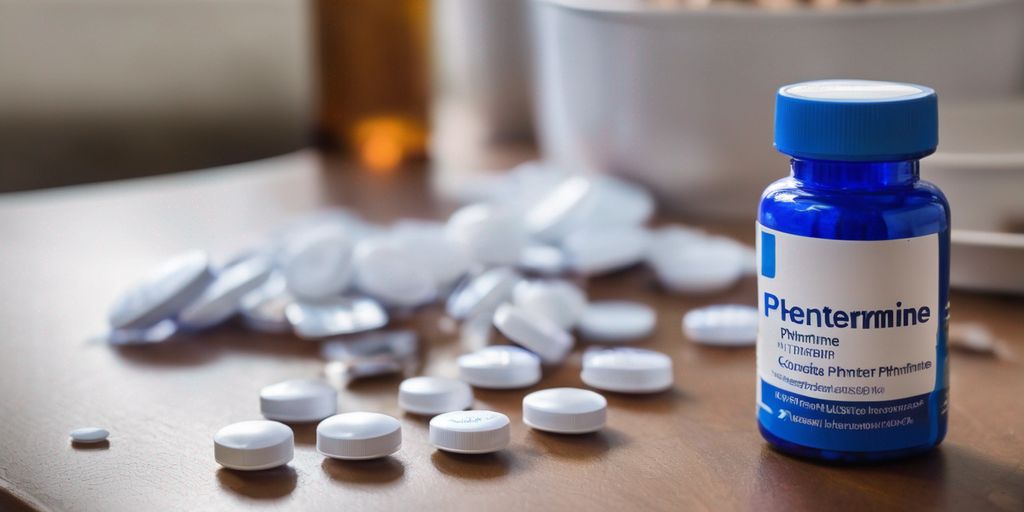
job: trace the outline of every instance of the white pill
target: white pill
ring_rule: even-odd
[[[192,330],[200,330],[215,326],[225,321],[238,311],[242,298],[262,285],[271,273],[272,267],[268,259],[259,256],[243,260],[224,269],[202,293],[179,313],[178,322],[182,327]]]
[[[527,234],[519,215],[511,209],[491,204],[475,204],[461,208],[449,218],[446,228],[446,233],[472,260],[489,265],[514,265],[519,261],[520,255],[528,240]]]
[[[656,323],[656,314],[651,307],[641,303],[625,301],[603,301],[591,302],[586,308],[577,325],[577,329],[581,336],[589,341],[600,342],[621,342],[637,340],[649,336],[654,330]]]
[[[395,241],[384,237],[373,237],[360,242],[356,247],[354,261],[356,269],[355,280],[356,284],[361,291],[389,306],[402,307],[414,307],[433,301],[437,295],[437,284],[435,278],[423,264],[417,261],[417,257]]]
[[[99,443],[107,440],[109,436],[109,432],[103,428],[93,427],[84,427],[73,430],[70,434],[71,441],[74,443],[85,444]]]
[[[454,290],[447,300],[446,309],[447,314],[457,320],[461,320],[483,314],[489,318],[497,307],[510,296],[515,286],[521,279],[521,275],[509,267],[498,267],[466,279]]]
[[[325,382],[311,379],[292,379],[263,387],[260,392],[260,405],[262,415],[268,419],[287,422],[308,422],[321,420],[335,414],[337,410],[337,391]]]
[[[982,354],[995,354],[999,351],[1000,345],[991,330],[983,324],[972,322],[958,322],[950,324],[948,332],[948,342],[950,348],[970,352]]]
[[[294,451],[294,434],[290,427],[275,421],[258,420],[235,423],[222,428],[214,435],[215,451],[215,458],[218,463],[226,468],[245,471],[253,471],[274,468],[286,464],[293,459]]]
[[[433,276],[436,286],[440,289],[447,288],[469,271],[471,262],[465,252],[446,235],[444,224],[439,222],[415,220],[405,220],[397,223],[392,227],[390,236],[408,253],[414,255],[418,267],[422,266]]]
[[[395,373],[401,373],[416,362],[418,342],[416,331],[398,330],[396,331],[378,331],[346,337],[343,341],[331,341],[321,345],[321,356],[328,361],[329,375],[338,377],[343,382],[360,378]]]
[[[203,251],[191,251],[171,258],[146,277],[139,283],[122,294],[115,302],[109,311],[108,318],[110,326],[115,329],[133,329],[149,327],[174,316],[186,305],[201,294],[206,287],[213,279],[209,266],[208,256]]]
[[[640,226],[649,221],[655,212],[655,202],[653,197],[647,189],[636,184],[610,176],[595,176],[593,189],[586,203],[582,223],[586,226],[598,226],[602,227],[617,226]]]
[[[473,393],[469,385],[459,380],[446,378],[422,376],[405,379],[399,386],[399,405],[403,410],[413,414],[426,415],[434,415],[452,411],[460,411],[469,408],[473,402]]]
[[[402,439],[400,422],[396,419],[383,414],[368,412],[353,412],[332,416],[319,423],[316,430],[317,438],[317,451],[327,457],[345,460],[364,460],[380,458],[393,454],[400,448]]]
[[[532,280],[520,282],[513,291],[514,303],[529,313],[547,318],[563,329],[571,329],[576,323],[586,307],[587,299],[583,291],[578,287],[564,280]]]
[[[460,379],[475,387],[489,389],[513,389],[530,387],[541,380],[541,360],[534,354],[518,347],[506,346],[490,346],[469,354],[461,355],[457,361]]]
[[[566,271],[567,265],[565,254],[560,248],[554,246],[541,244],[530,244],[524,248],[521,254],[518,267],[523,270],[530,273],[549,276],[558,275]]]
[[[388,315],[377,301],[365,298],[338,298],[319,302],[294,302],[285,308],[286,315],[296,335],[305,339],[315,339],[374,330],[385,326],[388,322]]]
[[[562,245],[569,267],[573,272],[583,275],[599,275],[625,269],[642,261],[647,253],[648,235],[646,230],[638,227],[624,226],[620,227],[602,227],[588,228],[572,232],[565,239]]]
[[[715,305],[692,310],[686,313],[683,318],[683,331],[688,338],[695,342],[707,345],[726,346],[749,346],[755,344],[757,336],[759,317],[757,308],[745,305]]]
[[[726,289],[735,284],[745,271],[746,254],[741,245],[729,239],[718,237],[704,237],[695,240],[685,241],[678,239],[674,241],[667,239],[656,245],[648,252],[647,260],[663,286],[672,291],[683,293],[710,293]]]
[[[482,410],[447,412],[432,418],[429,425],[429,435],[430,443],[439,450],[464,454],[481,454],[499,451],[507,447],[510,441],[510,419],[505,415],[497,412]]]
[[[274,333],[282,333],[291,331],[291,325],[287,318],[286,308],[295,301],[294,297],[287,291],[284,277],[280,274],[275,272],[257,289],[242,298],[239,311],[243,325],[248,328],[256,331]]]
[[[519,307],[509,304],[504,304],[497,309],[494,316],[494,324],[497,329],[510,340],[536,354],[547,364],[556,364],[563,361],[574,344],[574,340],[572,336],[553,322],[544,317],[531,314]]]
[[[526,214],[525,223],[528,230],[531,235],[542,240],[553,242],[561,241],[571,230],[578,228],[588,199],[594,186],[592,180],[585,176],[572,176],[563,181],[540,199]]]
[[[336,225],[322,225],[292,237],[283,251],[281,264],[288,288],[297,298],[314,300],[328,298],[342,294],[348,287],[353,276],[352,255],[354,241],[344,228]]]
[[[166,341],[174,336],[178,330],[177,324],[173,320],[167,319],[149,327],[135,328],[114,329],[109,332],[107,336],[107,340],[110,344],[123,346],[132,345],[142,345],[160,343]]]
[[[603,428],[606,422],[607,401],[603,396],[592,391],[575,388],[552,388],[530,393],[523,398],[523,422],[531,428],[543,431],[564,434],[583,434],[597,431]]]
[[[668,355],[652,350],[618,347],[616,348],[591,348],[584,352],[581,378],[585,384],[594,388],[608,391],[624,393],[653,393],[663,391],[671,387],[674,380],[672,360]]]

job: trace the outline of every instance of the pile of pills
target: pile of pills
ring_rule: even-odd
[[[473,410],[473,387],[496,390],[528,389],[541,381],[543,366],[563,364],[579,338],[599,344],[583,354],[581,381],[591,388],[618,393],[657,393],[673,387],[672,358],[657,351],[615,346],[650,338],[658,323],[655,311],[646,304],[617,300],[591,302],[579,284],[589,278],[646,264],[666,291],[705,294],[726,289],[754,270],[754,250],[739,243],[684,226],[646,227],[654,212],[654,201],[645,189],[613,177],[571,175],[530,162],[468,191],[474,202],[455,211],[445,223],[411,218],[385,226],[373,225],[342,209],[304,217],[271,234],[266,242],[216,266],[202,250],[174,256],[126,292],[110,307],[108,340],[115,345],[152,344],[214,328],[234,318],[247,329],[270,333],[292,333],[300,339],[320,341],[330,383],[300,378],[266,386],[259,395],[263,420],[231,424],[214,435],[216,460],[228,469],[257,470],[288,463],[292,457],[295,436],[285,423],[318,421],[317,448],[323,456],[340,459],[365,459],[391,455],[401,446],[401,423],[376,411],[338,414],[334,370],[349,379],[405,371],[418,352],[416,332],[387,330],[392,317],[404,317],[429,304],[441,302],[449,319],[461,323],[462,336],[473,336],[488,346],[494,330],[516,345],[492,345],[458,357],[458,380],[425,375],[404,380],[397,390],[399,405],[406,413],[431,417],[428,438],[437,449],[459,453],[488,453],[507,447],[512,423],[501,411]],[[523,423],[534,429],[563,434],[595,432],[605,425],[607,402],[599,393],[578,388],[554,388],[529,393],[523,400]],[[690,312],[683,321],[684,333],[695,342],[717,345],[751,345],[756,335],[757,315],[741,306],[718,306]]]

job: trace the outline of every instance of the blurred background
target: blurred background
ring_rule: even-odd
[[[668,209],[703,218],[750,219],[760,189],[785,173],[785,159],[771,149],[773,93],[782,84],[817,78],[859,78],[919,82],[938,90],[942,120],[940,152],[924,162],[924,174],[945,189],[957,213],[954,228],[1004,236],[998,245],[1024,249],[1021,238],[1005,239],[1024,223],[1024,0],[0,0],[0,191],[7,192],[214,167],[272,156],[311,146],[350,159],[367,172],[390,172],[410,166],[429,170],[437,192],[457,195],[464,184],[533,157],[574,172],[616,173],[650,188]]]

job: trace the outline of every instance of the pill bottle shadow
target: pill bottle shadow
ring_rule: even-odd
[[[216,476],[221,488],[232,493],[256,500],[272,500],[284,498],[293,492],[297,486],[298,474],[289,464],[275,468],[259,471],[240,471],[224,468],[218,469]]]
[[[322,471],[333,481],[346,484],[377,486],[387,485],[399,481],[404,477],[405,469],[404,464],[395,457],[389,456],[376,459],[359,461],[360,460],[340,460],[326,457],[321,464]]]

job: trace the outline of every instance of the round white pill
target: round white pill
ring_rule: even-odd
[[[70,434],[71,441],[74,443],[85,444],[99,443],[107,440],[109,436],[109,432],[103,428],[93,427],[84,427],[73,430]]]
[[[340,295],[346,290],[352,279],[353,269],[351,260],[354,241],[346,232],[345,228],[338,225],[325,224],[291,237],[283,250],[282,261],[282,270],[286,280],[288,289],[298,298],[315,300]]]
[[[630,182],[610,176],[595,176],[593,190],[588,199],[582,221],[585,226],[639,226],[650,220],[655,210],[655,202],[653,197],[647,189]]]
[[[326,337],[362,332],[377,329],[387,325],[389,318],[382,306],[374,300],[365,298],[350,299],[345,297],[314,302],[293,302],[286,307],[285,313],[296,335],[305,339],[320,339]]]
[[[337,391],[325,382],[309,379],[292,379],[264,387],[260,392],[260,406],[262,415],[268,419],[289,422],[308,422],[321,420],[335,414],[337,410]]]
[[[531,314],[519,307],[509,304],[502,304],[495,313],[493,321],[496,328],[510,340],[538,355],[547,364],[557,364],[564,360],[574,343],[573,337],[553,322],[544,317]]]
[[[577,329],[581,336],[589,341],[609,343],[631,341],[649,336],[654,330],[656,323],[656,315],[653,309],[645,304],[625,301],[602,301],[590,303],[584,311],[577,325]]]
[[[319,423],[316,430],[317,438],[316,451],[327,457],[346,460],[365,460],[379,458],[393,454],[400,448],[402,439],[400,422],[396,419],[383,414],[368,412],[353,412],[331,416]]]
[[[408,251],[399,243],[384,237],[374,237],[362,241],[356,247],[354,259],[356,269],[355,282],[361,291],[389,306],[412,307],[430,302],[437,297],[437,285],[434,275],[423,265],[417,262],[416,254]]]
[[[529,313],[547,318],[563,329],[571,329],[576,323],[586,307],[587,299],[583,291],[578,287],[566,281],[560,280],[534,280],[521,282],[514,288],[514,303]]]
[[[541,197],[526,214],[525,224],[530,234],[542,240],[554,242],[560,241],[566,234],[579,225],[581,217],[585,214],[587,200],[593,192],[593,181],[587,176],[573,176],[563,180],[555,187]]]
[[[622,393],[653,393],[663,391],[671,387],[674,380],[672,360],[665,354],[652,350],[619,347],[619,348],[591,348],[584,352],[581,377],[584,383],[591,387],[603,390]]]
[[[686,336],[695,342],[707,345],[726,346],[748,346],[756,344],[759,316],[757,308],[745,305],[715,305],[689,311],[683,318],[683,330]]]
[[[407,253],[414,255],[418,265],[422,265],[433,277],[437,288],[447,288],[469,270],[471,262],[465,252],[446,235],[444,223],[419,220],[406,220],[397,222],[392,228],[390,235]]]
[[[655,243],[647,255],[647,260],[657,276],[660,283],[669,290],[682,293],[710,293],[726,289],[735,284],[744,273],[748,254],[742,245],[730,239],[706,236],[689,239],[683,237],[664,237],[661,243]]]
[[[209,259],[204,251],[190,251],[174,257],[164,263],[135,286],[126,291],[115,301],[108,314],[109,325],[115,329],[135,329],[149,327],[173,316],[194,299],[200,295],[213,278],[209,268]]]
[[[509,267],[497,267],[465,280],[455,289],[449,297],[446,304],[446,311],[448,315],[457,320],[463,320],[481,314],[492,315],[494,310],[511,294],[515,286],[521,279],[521,275]]]
[[[215,326],[225,321],[237,311],[244,296],[260,287],[267,279],[272,269],[270,261],[264,257],[256,256],[236,263],[223,270],[205,290],[179,313],[178,322],[182,327],[192,330],[200,330]]]
[[[475,387],[489,389],[513,389],[530,387],[541,380],[541,361],[536,355],[521,348],[509,346],[490,346],[469,354],[462,355],[458,359],[460,379]]]
[[[215,458],[218,463],[226,468],[245,471],[263,470],[281,466],[292,460],[294,452],[294,435],[292,430],[284,424],[274,421],[257,420],[235,423],[222,428],[214,435],[215,451]]]
[[[511,209],[491,204],[474,204],[459,209],[449,218],[446,228],[446,233],[472,260],[489,265],[514,265],[519,261],[520,255],[528,240],[527,233],[520,216]]]
[[[410,413],[422,415],[434,415],[452,411],[460,411],[469,408],[473,402],[473,392],[469,385],[459,380],[447,378],[422,376],[405,379],[399,386],[399,405],[401,409]]]
[[[647,231],[641,227],[627,226],[618,227],[592,227],[572,232],[565,238],[562,247],[565,252],[569,268],[576,273],[589,276],[603,274],[625,269],[642,261],[647,253],[648,239]]]
[[[604,427],[606,420],[607,401],[603,396],[592,391],[576,388],[552,388],[530,393],[523,398],[523,422],[534,429],[561,434],[582,434],[598,431]]]
[[[430,443],[439,450],[465,454],[481,454],[499,451],[507,447],[510,441],[510,419],[505,415],[497,412],[482,410],[470,410],[445,413],[432,418],[429,424],[429,435]]]

